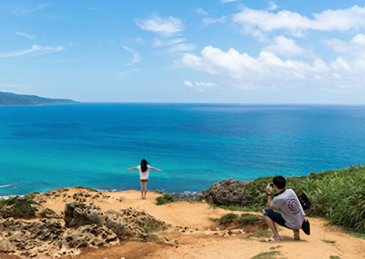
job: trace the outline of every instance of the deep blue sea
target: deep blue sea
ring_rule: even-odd
[[[152,104],[90,104],[19,107],[0,107],[0,196],[13,195],[21,195],[34,191],[42,192],[56,188],[81,185],[104,190],[140,189],[139,174],[137,170],[126,172],[127,168],[137,166],[142,158],[147,159],[151,166],[161,169],[162,173],[151,171],[148,189],[168,192],[201,191],[208,188],[212,183],[228,178],[243,180],[251,180],[261,176],[278,175],[288,176],[297,175],[307,175],[312,171],[332,170],[347,167],[352,163],[365,162],[365,106],[283,105]]]

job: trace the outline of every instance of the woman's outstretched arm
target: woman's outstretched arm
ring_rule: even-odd
[[[132,171],[130,170],[139,169],[136,167],[132,167],[134,168],[127,169],[127,172]]]
[[[160,172],[161,172],[161,170],[151,167],[150,168],[150,169]]]

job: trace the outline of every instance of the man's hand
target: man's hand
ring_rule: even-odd
[[[270,182],[267,186],[267,193],[270,193],[271,195],[272,189],[272,185],[271,187]]]

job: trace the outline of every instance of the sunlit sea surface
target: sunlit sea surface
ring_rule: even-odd
[[[149,190],[160,190],[168,193],[177,192],[201,192],[215,182],[228,178],[243,180],[252,180],[260,176],[281,175],[285,176],[300,175],[307,175],[312,171],[332,170],[347,167],[352,163],[365,162],[365,106],[264,105],[152,104],[88,104],[20,107],[0,107],[0,196],[21,195],[34,191],[42,192],[56,188],[81,185],[103,190],[123,190],[140,188],[138,170],[126,172],[127,168],[137,166],[144,157],[152,166],[162,170],[162,174],[151,170],[148,186]]]

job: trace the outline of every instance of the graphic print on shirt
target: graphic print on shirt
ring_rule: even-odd
[[[299,208],[300,204],[298,203],[297,199],[291,199],[290,201],[289,199],[288,206],[289,210],[293,212],[297,212]]]

